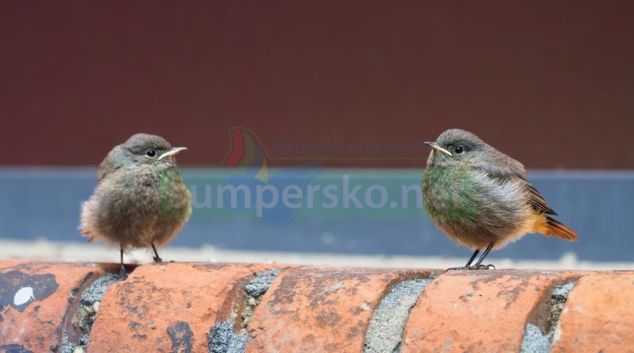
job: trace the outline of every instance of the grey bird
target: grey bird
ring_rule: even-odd
[[[519,162],[490,146],[473,133],[458,129],[450,129],[443,132],[435,142],[424,142],[432,148],[422,179],[422,194],[425,207],[434,224],[459,245],[464,245],[475,251],[465,266],[449,269],[487,269],[494,266],[481,264],[492,249],[499,249],[529,233],[540,233],[547,236],[553,236],[575,242],[578,238],[575,232],[550,216],[558,215],[549,206],[543,197],[526,178],[524,166]],[[475,265],[471,266],[480,251],[484,251]]]
[[[132,136],[124,143],[114,147],[101,164],[97,174],[98,182],[93,195],[81,205],[81,221],[79,227],[83,236],[89,236],[89,243],[98,238],[119,247],[122,274],[126,274],[123,259],[124,253],[130,249],[151,247],[154,252],[154,262],[162,262],[156,248],[169,243],[189,219],[191,212],[191,195],[177,169],[174,156],[187,148],[183,147],[172,147],[163,137],[140,133]]]

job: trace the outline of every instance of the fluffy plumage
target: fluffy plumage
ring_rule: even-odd
[[[451,129],[442,133],[435,143],[428,143],[432,148],[422,180],[423,200],[428,213],[435,224],[457,243],[465,245],[476,251],[472,260],[480,250],[487,249],[478,262],[477,267],[491,249],[498,249],[528,233],[538,232],[571,241],[577,240],[576,233],[551,217],[557,214],[550,207],[542,196],[526,178],[524,166],[519,162],[497,150],[472,133],[458,129]]]
[[[155,247],[165,245],[179,232],[191,214],[191,196],[176,168],[176,164],[173,155],[184,148],[174,149],[166,140],[159,136],[144,134],[135,134],[124,143],[113,148],[101,164],[97,174],[98,184],[90,199],[82,203],[80,228],[82,235],[90,237],[89,242],[95,239],[101,239],[121,248],[121,261],[123,266],[123,253],[129,249],[151,247],[155,250],[155,261],[161,261]]]

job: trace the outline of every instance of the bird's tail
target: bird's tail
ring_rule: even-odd
[[[91,231],[89,230],[82,230],[81,233],[82,236],[85,237],[89,237],[88,241],[86,242],[90,243],[94,241],[96,237],[95,235],[91,235]]]
[[[553,218],[546,216],[546,235],[550,236],[550,235],[570,241],[576,241],[578,238],[577,234],[572,230]]]

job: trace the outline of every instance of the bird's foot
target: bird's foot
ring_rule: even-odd
[[[119,275],[125,279],[126,277],[127,279],[128,274],[126,269],[123,264],[121,264],[120,271],[119,270]]]
[[[495,265],[489,264],[488,265],[468,266],[457,267],[447,268],[445,272],[451,271],[470,270],[485,270],[496,269]]]
[[[496,269],[496,267],[494,265],[490,264],[486,265],[471,266],[469,269],[472,270],[485,270]]]
[[[154,262],[159,263],[159,262],[163,262],[163,261],[160,257],[156,256],[153,257]]]

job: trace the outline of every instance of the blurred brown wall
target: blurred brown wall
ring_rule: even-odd
[[[110,148],[138,130],[162,134],[173,143],[191,148],[179,161],[183,163],[220,163],[229,149],[228,128],[241,125],[255,131],[265,144],[284,142],[392,141],[401,142],[431,140],[447,127],[461,127],[474,131],[493,145],[524,162],[528,168],[634,168],[632,141],[634,102],[634,3],[626,1],[522,1],[471,1],[363,1],[279,2],[213,1],[169,2],[165,1],[99,2],[4,1],[0,3],[0,165],[97,165]],[[368,166],[422,166],[423,161],[382,161],[359,162]],[[323,161],[326,165],[354,165],[350,161]]]

